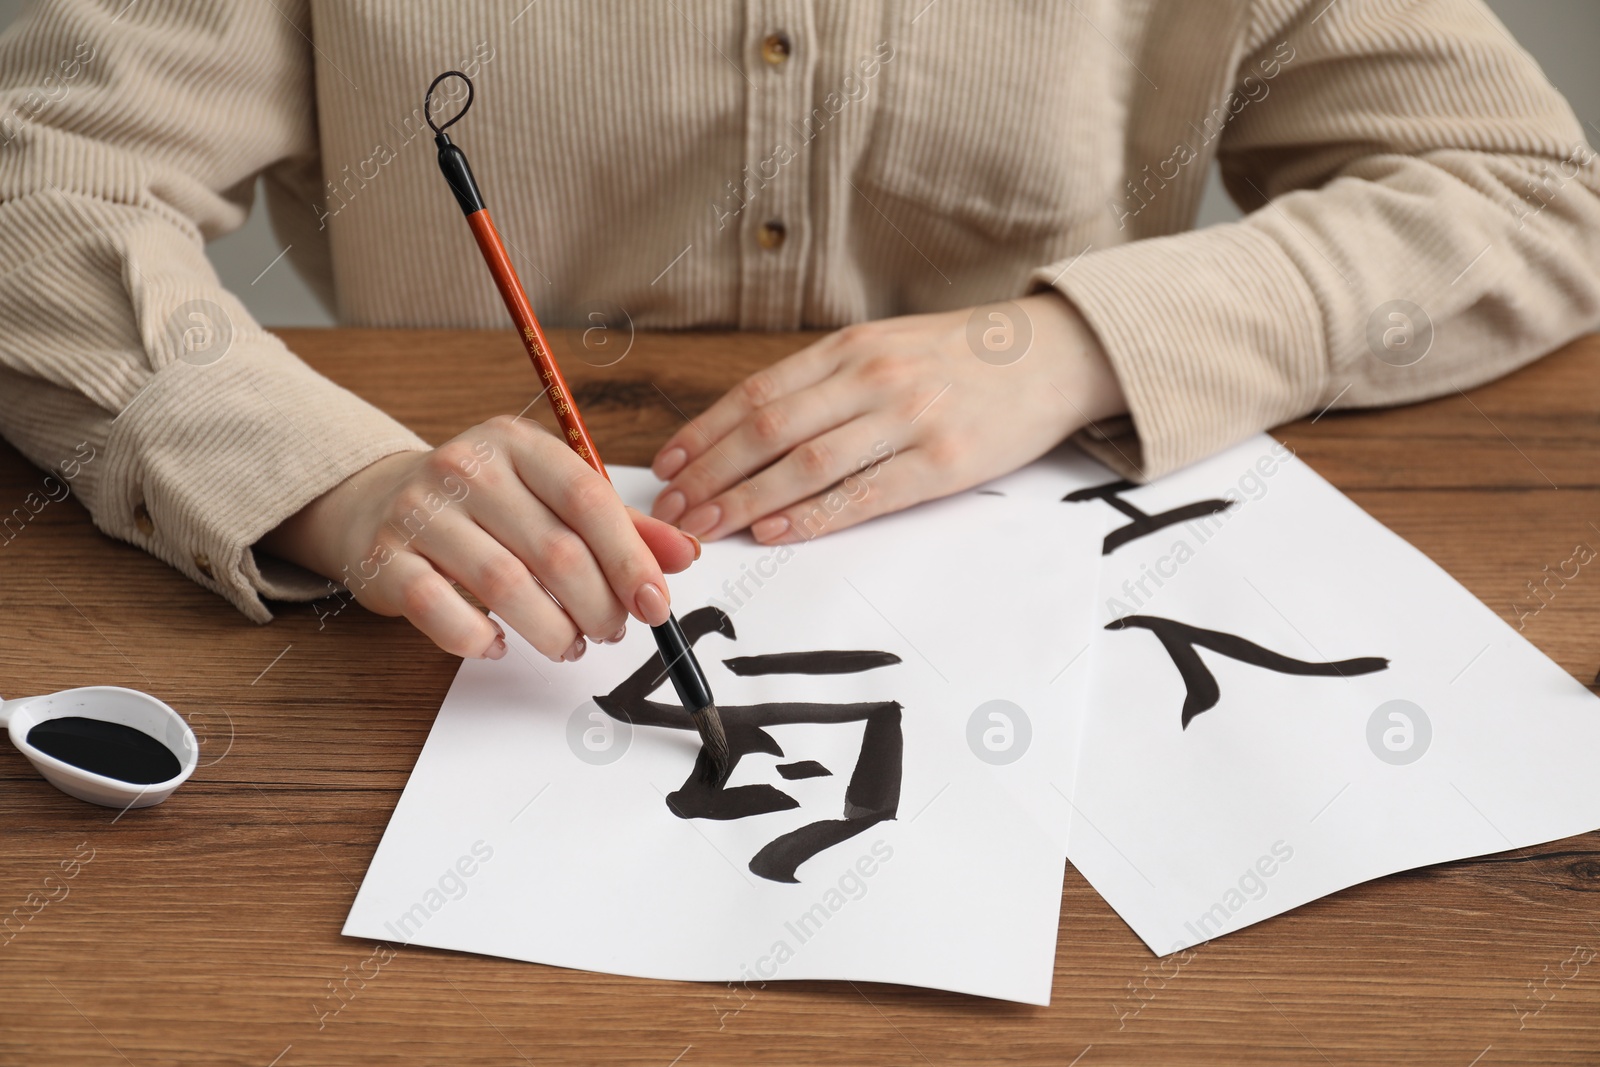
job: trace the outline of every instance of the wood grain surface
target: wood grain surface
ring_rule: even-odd
[[[157,693],[189,717],[203,740],[202,767],[168,804],[120,816],[60,795],[13,752],[0,760],[0,1006],[0,1063],[8,1065],[615,1064],[691,1067],[703,1064],[1438,1064],[1600,1064],[1600,833],[1389,877],[1329,897],[1194,950],[1187,962],[1157,961],[1070,866],[1064,884],[1053,1005],[1039,1009],[911,988],[851,983],[776,983],[763,989],[630,979],[339,936],[349,906],[458,664],[405,625],[352,607],[321,621],[308,605],[283,605],[275,623],[258,627],[154,559],[98,533],[75,499],[51,503],[0,548],[0,690],[12,697],[84,684],[124,684]],[[1283,427],[1278,436],[1371,513],[1429,554],[1509,621],[1544,566],[1558,567],[1580,542],[1600,549],[1600,338],[1588,338],[1501,382],[1406,409],[1324,416]],[[288,343],[318,368],[434,440],[533,402],[538,390],[516,337],[507,332],[284,331]],[[803,344],[803,335],[640,335],[590,353],[569,333],[554,343],[608,462],[641,464],[670,431],[742,376]],[[1587,684],[1600,669],[1600,567],[1585,570],[1524,625],[1529,639]],[[0,445],[0,514],[42,487],[43,474]],[[604,924],[605,914],[549,916],[551,922]]]

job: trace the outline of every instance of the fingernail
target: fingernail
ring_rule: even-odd
[[[718,504],[708,504],[696,509],[684,518],[680,525],[682,531],[693,536],[698,536],[706,534],[716,526],[722,517],[722,510]]]
[[[625,624],[613,634],[604,640],[604,643],[613,644],[621,642],[627,633]]]
[[[702,544],[698,537],[688,533],[683,534],[692,544],[694,551],[694,559],[698,560],[701,556],[703,549]]]
[[[666,622],[670,614],[670,608],[666,597],[662,590],[653,583],[645,583],[640,587],[636,597],[636,609],[638,616],[652,626],[660,625]]]
[[[688,457],[686,451],[680,447],[674,447],[660,454],[652,465],[652,471],[658,478],[665,479],[671,478],[686,464]]]
[[[503,657],[507,651],[504,629],[492,618],[488,619],[497,636],[482,655],[485,659],[497,660]]]
[[[652,509],[653,516],[661,521],[671,523],[676,521],[683,513],[687,504],[686,497],[680,491],[672,490],[661,495],[655,503]]]
[[[780,515],[767,517],[753,524],[751,528],[752,537],[759,542],[767,542],[779,538],[790,530],[791,524],[788,518]]]
[[[563,662],[574,662],[581,658],[586,651],[587,645],[585,638],[581,635],[576,638],[572,644],[563,654],[561,658]]]

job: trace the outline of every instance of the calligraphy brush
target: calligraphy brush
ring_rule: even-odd
[[[434,132],[440,167],[465,216],[484,259],[529,356],[545,385],[551,404],[568,445],[598,473],[610,479],[491,218],[464,153],[450,141],[444,129],[459,120],[471,106],[474,92],[471,79],[459,71],[448,71],[435,78],[425,97],[424,115]],[[721,719],[703,672],[674,614],[666,622],[652,628],[664,668],[701,738],[702,750],[696,766],[702,780],[722,784],[731,769],[728,743]],[[441,127],[434,122],[430,105],[433,91],[442,80],[456,76],[468,84],[468,97],[461,110]]]

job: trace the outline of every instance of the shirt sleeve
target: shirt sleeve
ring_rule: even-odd
[[[1224,184],[1248,215],[1237,223],[1133,242],[1040,269],[1034,286],[1062,291],[1095,329],[1122,384],[1131,418],[1080,434],[1083,446],[1130,478],[1149,479],[1207,456],[1253,433],[1322,409],[1402,403],[1445,394],[1504,375],[1600,324],[1600,171],[1573,111],[1480,0],[1335,0],[1260,3],[1229,94],[1216,112],[1228,117],[1216,143]],[[1189,126],[1174,154],[1202,153],[1203,125]]]
[[[327,582],[251,551],[258,538],[350,474],[393,452],[429,446],[376,408],[312,371],[252,319],[238,299],[222,288],[204,253],[204,242],[243,224],[257,176],[272,167],[314,167],[316,156],[311,27],[304,3],[291,0],[110,3],[48,0],[0,36],[0,274],[0,432],[30,460],[70,483],[102,531],[148,550],[260,622],[270,618],[262,596],[304,599],[327,593]]]

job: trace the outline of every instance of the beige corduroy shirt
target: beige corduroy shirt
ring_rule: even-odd
[[[325,586],[264,573],[251,544],[311,499],[382,455],[426,445],[407,429],[309,370],[217,283],[202,246],[245,220],[257,175],[266,175],[272,221],[293,262],[352,325],[503,327],[505,314],[440,176],[419,106],[429,80],[452,66],[473,75],[479,96],[461,134],[540,315],[557,326],[620,310],[640,328],[792,329],[979,304],[1053,285],[1080,309],[1109,353],[1132,410],[1102,454],[1134,477],[1153,477],[1308,410],[1407,401],[1486,381],[1600,323],[1600,173],[1572,111],[1478,0],[906,0],[491,0],[390,4],[346,0],[45,0],[0,40],[0,432],[35,462],[68,478],[103,531],[143,547],[263,621],[261,594],[314,596]],[[1188,233],[1212,160],[1248,218]]]

